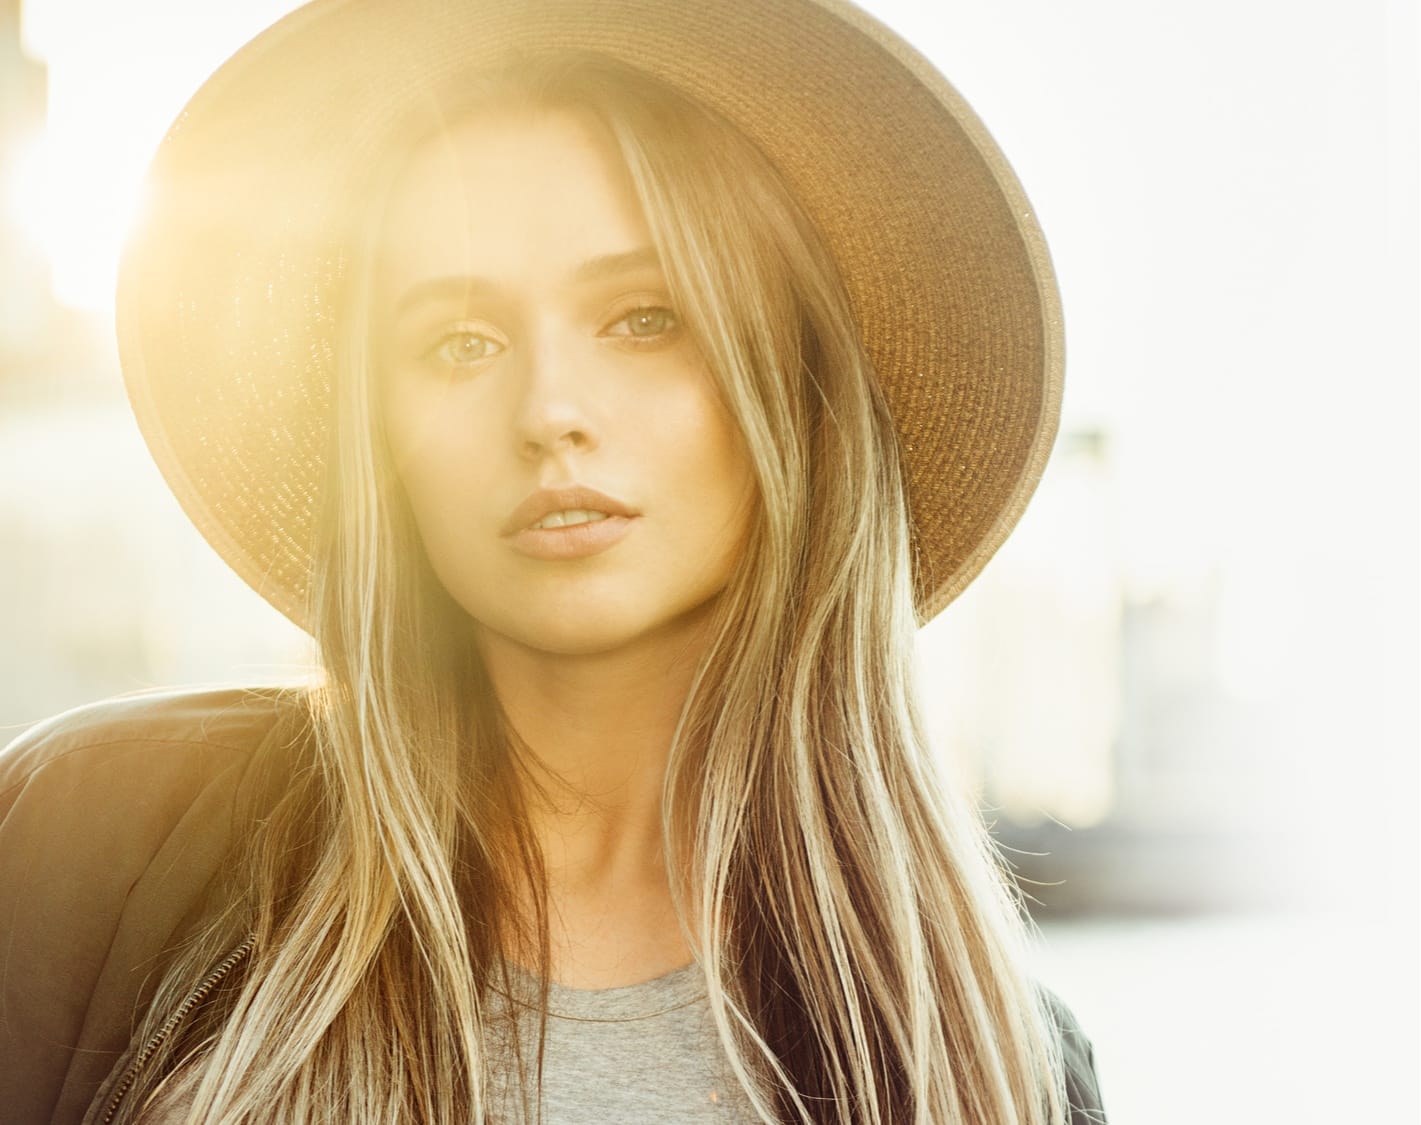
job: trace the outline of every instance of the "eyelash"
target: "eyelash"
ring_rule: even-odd
[[[679,329],[680,321],[674,310],[662,305],[641,305],[624,312],[609,322],[598,335],[619,339],[620,343],[633,347],[647,347],[662,343]],[[441,336],[422,356],[426,360],[456,367],[474,365],[495,357],[506,350],[507,345],[485,333],[469,330],[457,330]],[[631,331],[619,332],[609,331],[617,325],[628,324],[638,317],[645,318],[663,316],[667,324],[661,330],[640,336]],[[469,359],[462,359],[441,354],[450,346],[466,340],[480,341],[492,348],[485,347],[483,354]]]

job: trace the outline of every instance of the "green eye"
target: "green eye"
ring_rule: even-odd
[[[453,332],[439,339],[426,354],[426,358],[456,366],[476,363],[498,354],[504,350],[504,346],[486,335],[473,332]]]
[[[636,338],[648,338],[664,335],[677,327],[678,323],[676,315],[672,310],[662,307],[643,307],[631,311],[611,326],[613,330],[610,334],[628,336]]]

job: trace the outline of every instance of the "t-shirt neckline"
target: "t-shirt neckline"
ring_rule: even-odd
[[[603,989],[583,989],[549,981],[548,1012],[550,1017],[592,1022],[617,1022],[648,1018],[689,1005],[707,994],[704,976],[697,962],[693,962],[643,982]],[[508,965],[518,1004],[531,1008],[536,997],[539,980],[537,975],[510,961]]]

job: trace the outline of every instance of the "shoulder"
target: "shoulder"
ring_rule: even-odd
[[[53,897],[66,885],[120,893],[128,889],[163,845],[176,834],[175,845],[214,837],[227,819],[256,753],[288,724],[300,693],[278,690],[221,689],[146,693],[79,708],[37,725],[0,753],[0,895],[11,905],[20,887]]]
[[[0,754],[0,964],[0,1104],[22,1107],[17,1120],[48,1120],[52,1106],[85,1101],[125,1043],[160,960],[198,908],[228,854],[244,789],[264,748],[294,745],[305,712],[303,691],[229,689],[152,693],[113,700],[69,712],[30,729]]]
[[[267,734],[295,709],[301,693],[295,689],[217,689],[153,691],[121,697],[77,708],[31,727],[0,753],[0,812],[6,809],[24,787],[49,774],[100,770],[110,764],[181,767],[195,760],[248,756]]]
[[[1069,1007],[1050,989],[1039,987],[1059,1041],[1069,1107],[1067,1119],[1070,1125],[1105,1125],[1106,1121],[1096,1070],[1093,1045]]]
[[[0,894],[4,893],[3,873],[6,859],[14,861],[34,849],[75,858],[100,848],[117,848],[116,856],[149,850],[183,819],[200,796],[220,791],[234,798],[258,750],[305,714],[301,690],[229,688],[151,692],[118,698],[78,708],[31,727],[0,754]]]
[[[62,885],[102,883],[116,893],[127,890],[163,844],[176,834],[178,843],[218,835],[257,753],[304,714],[303,693],[292,689],[212,689],[145,693],[79,708],[32,727],[0,754],[0,897],[11,907],[20,887],[54,896]]]

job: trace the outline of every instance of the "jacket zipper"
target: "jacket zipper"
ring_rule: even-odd
[[[256,938],[254,934],[249,936],[219,963],[169,1016],[138,1053],[123,1075],[114,1091],[100,1120],[100,1125],[110,1125],[124,1099],[132,1088],[141,1070],[184,1020],[236,966],[248,957],[254,947]]]

